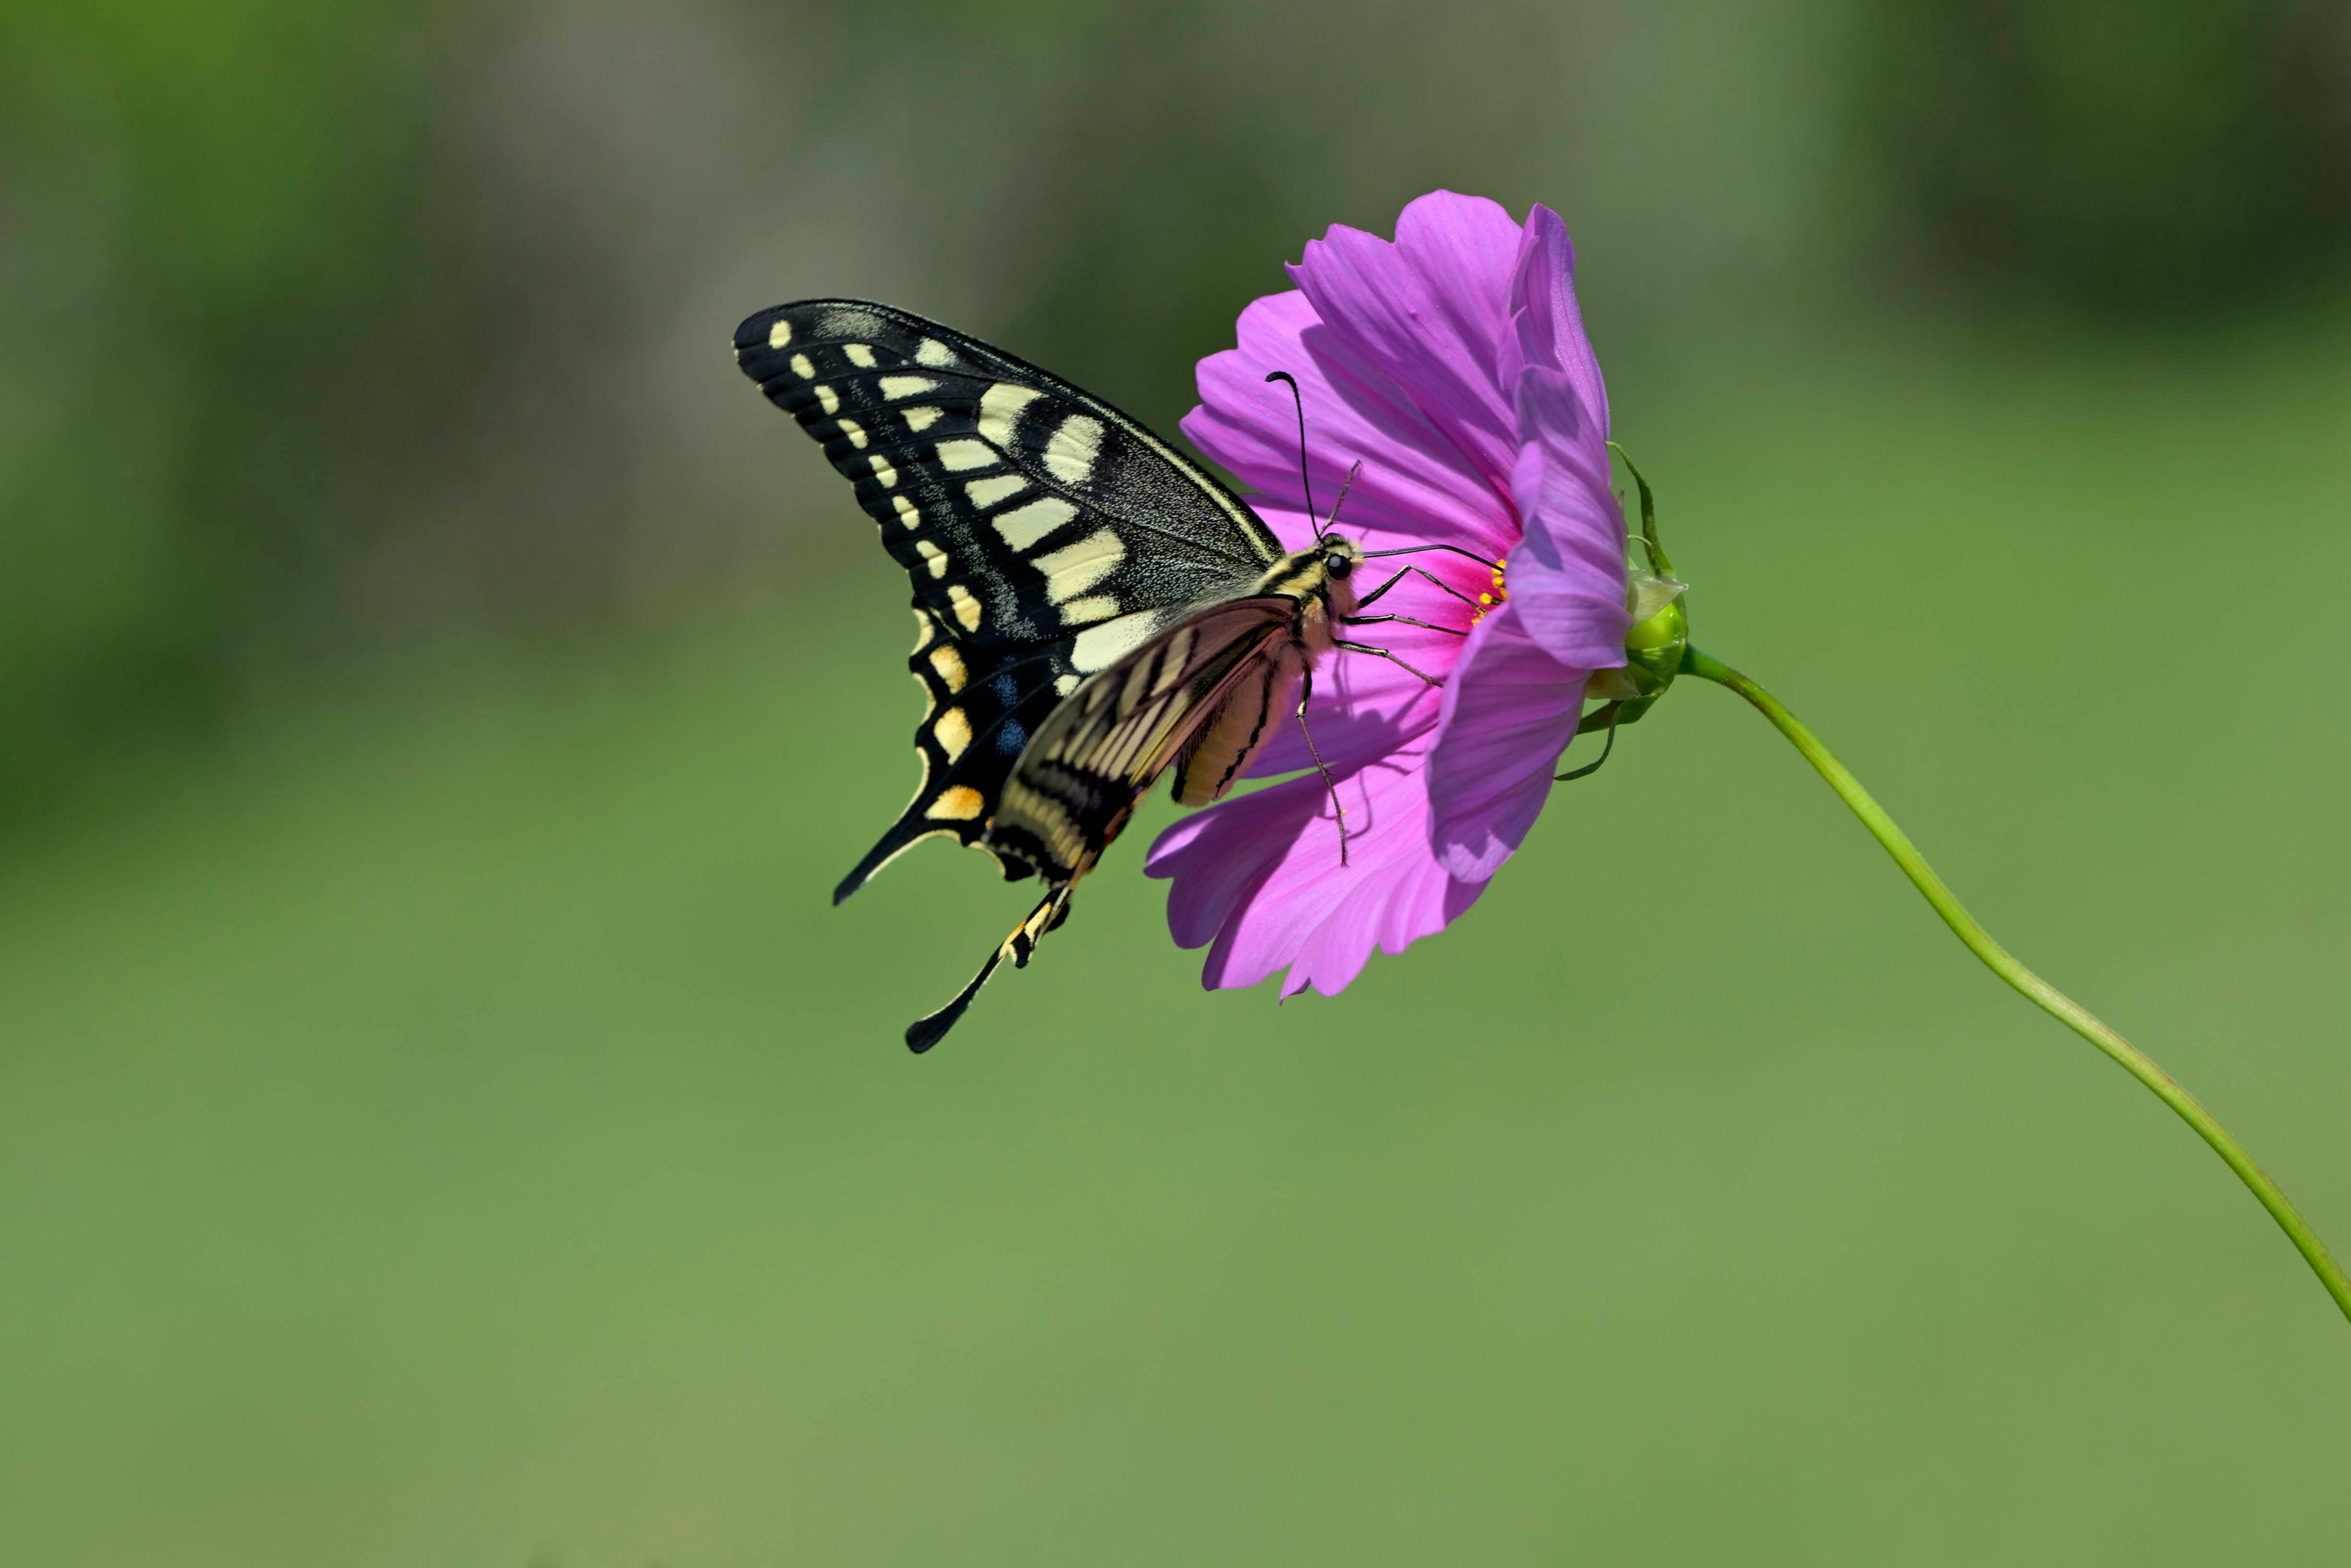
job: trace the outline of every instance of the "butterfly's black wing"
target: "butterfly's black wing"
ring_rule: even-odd
[[[907,664],[925,692],[925,712],[916,728],[915,746],[923,774],[913,800],[898,821],[836,887],[833,902],[841,903],[895,856],[927,838],[945,837],[989,849],[1008,881],[1033,874],[1033,864],[985,844],[984,836],[1014,763],[1033,734],[1081,680],[1061,643],[989,653],[951,637],[936,612],[918,596],[913,603],[918,636]]]
[[[898,851],[934,833],[977,843],[997,810],[1019,746],[1081,681],[1161,632],[1190,607],[1245,595],[1283,554],[1266,527],[1221,483],[1116,408],[1008,353],[922,318],[867,301],[821,298],[780,306],[747,318],[734,340],[740,368],[820,442],[912,579],[923,636],[911,663],[932,704],[915,738],[926,772],[914,802],[836,894],[843,898]],[[1031,865],[999,853],[1008,877],[1027,874]]]
[[[1205,726],[1214,723],[1238,694],[1268,685],[1291,636],[1299,601],[1284,596],[1251,596],[1195,612],[1092,677],[1052,710],[1017,762],[985,841],[1004,861],[1036,867],[1050,886],[1045,896],[947,1005],[908,1028],[905,1042],[919,1053],[946,1035],[1003,961],[1025,967],[1041,938],[1066,916],[1071,891],[1123,829],[1139,798]]]

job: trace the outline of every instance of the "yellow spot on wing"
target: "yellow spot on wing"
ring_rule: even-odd
[[[830,386],[818,383],[812,390],[828,417],[837,413],[841,401]]]
[[[883,398],[893,401],[930,392],[937,389],[942,383],[931,378],[914,375],[892,375],[882,377],[877,384]]]
[[[933,727],[933,732],[946,760],[950,763],[955,762],[967,747],[972,737],[972,731],[967,717],[960,708],[949,707],[939,714]],[[935,806],[933,814],[938,813]]]
[[[942,643],[931,651],[929,662],[950,694],[959,692],[967,681],[967,671],[957,649],[951,643]]]
[[[920,526],[921,519],[919,512],[913,503],[904,495],[894,495],[892,498],[893,506],[903,525],[910,529]]]
[[[1021,411],[1042,394],[1033,390],[1000,382],[991,386],[980,400],[978,431],[983,438],[1001,447],[1008,448],[1012,444],[1014,429]]]
[[[957,367],[958,362],[953,352],[944,343],[926,338],[918,346],[914,357],[918,363],[940,369],[953,369]]]
[[[986,444],[976,440],[959,439],[939,443],[937,453],[941,464],[951,471],[964,471],[993,465],[999,461],[997,452]]]
[[[914,542],[918,554],[925,562],[935,580],[945,577],[949,566],[949,556],[928,539],[918,539]]]
[[[904,416],[908,428],[914,433],[919,433],[926,429],[942,416],[942,410],[933,406],[917,406],[905,411]]]
[[[1124,544],[1113,528],[1104,528],[1072,544],[1034,559],[1033,564],[1046,575],[1048,598],[1055,604],[1063,603],[1084,593],[1116,569],[1126,554]]]
[[[877,453],[871,456],[870,461],[876,478],[886,486],[894,486],[896,483],[896,472],[893,466],[884,455]]]
[[[842,434],[848,438],[855,448],[862,448],[867,443],[867,438],[862,427],[854,421],[844,417],[840,419],[836,423]]]
[[[870,369],[875,367],[876,360],[871,347],[862,343],[849,343],[844,346],[844,354],[855,365],[861,368]]]
[[[1094,595],[1080,598],[1060,607],[1065,626],[1085,625],[1117,615],[1122,608],[1119,601],[1108,595]]]
[[[985,510],[1028,488],[1030,481],[1018,474],[991,476],[968,482],[966,486],[967,494],[975,508]]]
[[[1066,483],[1075,484],[1084,481],[1090,475],[1097,458],[1104,427],[1101,422],[1081,413],[1071,416],[1055,431],[1043,455],[1048,468]]]
[[[985,809],[985,800],[978,790],[967,786],[954,786],[944,791],[927,810],[926,815],[935,819],[953,821],[967,821],[977,819]]]
[[[949,585],[948,592],[951,607],[956,619],[967,632],[977,631],[981,622],[984,611],[979,601],[964,585],[958,583]]]
[[[789,362],[793,373],[805,380],[813,380],[813,365],[805,354],[795,354]]]
[[[1091,673],[1105,667],[1146,640],[1155,628],[1156,615],[1144,610],[1119,617],[1081,632],[1071,645],[1071,661],[1080,672]]]
[[[792,328],[789,319],[780,317],[771,323],[768,337],[768,345],[771,350],[780,350],[787,346],[792,335]]]
[[[992,519],[994,527],[1013,549],[1023,553],[1076,516],[1077,507],[1064,499],[1049,496]],[[978,486],[995,481],[979,481],[971,487],[977,503]]]

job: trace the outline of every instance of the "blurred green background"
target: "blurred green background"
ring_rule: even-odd
[[[1797,758],[1722,692],[1684,689],[1570,792],[1473,915],[1331,1000],[1202,993],[1138,864],[1162,801],[1088,887],[1081,916],[925,1061],[896,1043],[1027,904],[974,858],[927,848],[837,912],[826,898],[910,781],[902,587],[820,458],[732,369],[726,335],[751,308],[819,291],[877,295],[956,321],[1170,425],[1239,308],[1330,221],[1375,227],[1439,183],[1565,214],[1623,438],[1656,481],[1701,642],[1777,687],[1870,782],[1997,933],[2204,1093],[2339,1247],[2351,1246],[2351,829],[2334,600],[2351,569],[2351,18],[2339,4],[1980,0],[934,6],[94,1],[0,8],[0,1559],[49,1564],[1429,1563],[2340,1563],[2351,1438],[2351,1337],[2285,1243],[2213,1158],[2138,1088],[1976,969]]]

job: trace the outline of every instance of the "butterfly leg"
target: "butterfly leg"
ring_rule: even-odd
[[[1017,967],[1025,967],[1042,936],[1066,919],[1071,884],[1064,883],[1055,887],[988,957],[970,982],[945,1007],[908,1026],[904,1038],[908,1048],[917,1055],[929,1050],[956,1024],[1002,961],[1009,957]]]
[[[1299,727],[1332,800],[1339,836],[1340,854],[1343,869],[1348,864],[1348,831],[1344,818],[1344,809],[1332,775],[1322,758],[1306,722],[1306,715],[1312,690],[1312,673],[1310,666],[1303,674],[1301,696],[1295,714]]]
[[[1391,623],[1405,624],[1453,635],[1467,637],[1469,633],[1467,629],[1458,629],[1437,625],[1410,617],[1395,614],[1384,614],[1374,616],[1357,616],[1345,618],[1341,623],[1348,625]]]
[[[1358,601],[1357,609],[1366,608],[1384,595],[1411,573],[1412,568],[1407,567],[1400,570],[1379,587]]]
[[[1395,574],[1356,603],[1359,611],[1371,605],[1409,575],[1417,575],[1434,586],[1475,610],[1480,608],[1476,601],[1422,568],[1412,566],[1399,570]]]
[[[1332,645],[1338,649],[1377,656],[1392,662],[1433,687],[1442,687],[1442,679],[1429,675],[1389,651],[1364,644],[1345,641],[1334,641]]]

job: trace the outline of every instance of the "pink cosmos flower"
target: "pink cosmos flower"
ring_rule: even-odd
[[[1290,371],[1301,390],[1316,491],[1328,497],[1360,461],[1338,528],[1372,551],[1432,544],[1458,547],[1366,563],[1356,588],[1366,596],[1397,568],[1418,567],[1365,613],[1406,615],[1439,631],[1393,622],[1352,632],[1441,681],[1439,689],[1388,660],[1340,651],[1318,670],[1308,723],[1345,807],[1350,852],[1343,868],[1331,795],[1313,771],[1191,815],[1161,835],[1146,860],[1150,875],[1172,879],[1168,920],[1179,946],[1207,947],[1206,987],[1249,987],[1286,967],[1280,993],[1338,993],[1360,973],[1374,946],[1395,955],[1468,909],[1541,813],[1594,673],[1624,665],[1629,622],[1625,523],[1610,486],[1606,392],[1573,292],[1573,250],[1559,215],[1538,204],[1521,226],[1494,202],[1440,191],[1415,200],[1398,217],[1395,242],[1335,225],[1289,270],[1298,290],[1255,300],[1238,319],[1238,346],[1201,361],[1200,402],[1181,426],[1192,442],[1256,490],[1251,503],[1291,550],[1314,534],[1301,491],[1296,413],[1269,371]],[[1261,776],[1311,768],[1294,725],[1263,749],[1250,771]]]

